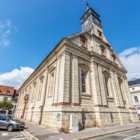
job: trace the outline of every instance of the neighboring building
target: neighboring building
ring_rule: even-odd
[[[140,116],[140,79],[137,79],[135,78],[130,81],[128,81],[129,87],[131,94],[134,105],[136,108],[138,112],[139,118]]]
[[[8,101],[11,101],[13,105],[13,109],[12,107],[11,111],[8,112],[10,113],[14,113],[16,106],[18,98],[19,92],[19,90],[15,90],[14,87],[7,86],[1,85],[0,86],[0,101],[3,101],[4,99]]]
[[[70,121],[70,114],[78,114],[79,128],[81,129],[91,127],[105,127],[121,125],[140,121],[138,119],[137,112],[134,107],[132,101],[126,76],[127,71],[126,70],[111,46],[105,36],[101,24],[100,16],[92,9],[91,9],[87,3],[87,8],[85,13],[81,19],[82,27],[82,31],[62,39],[52,51],[31,75],[23,84],[20,88],[19,98],[16,113],[15,115],[20,118],[39,124],[43,125],[55,130],[63,129],[65,131],[69,131]]]

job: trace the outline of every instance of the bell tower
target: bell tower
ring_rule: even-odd
[[[97,24],[101,27],[102,27],[100,17],[91,7],[90,9],[88,2],[87,3],[86,9],[85,13],[80,20],[81,20],[82,30],[83,31],[89,29],[90,29],[90,24],[91,22],[95,22]]]

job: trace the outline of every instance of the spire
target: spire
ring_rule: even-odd
[[[87,5],[86,10],[87,12],[89,8],[90,8],[87,0],[86,1],[86,5]]]

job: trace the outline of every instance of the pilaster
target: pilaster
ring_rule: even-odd
[[[100,64],[98,64],[98,68],[99,80],[101,93],[103,106],[107,106],[107,96],[105,90],[106,92],[105,88],[104,77],[102,72],[102,68]]]
[[[60,73],[59,86],[59,101],[58,105],[66,105],[70,104],[70,53],[64,52],[61,59],[60,69]]]
[[[120,89],[118,78],[117,74],[118,73],[114,72],[115,81],[117,90],[118,98],[119,96],[120,106],[117,107],[124,107],[124,104],[122,99],[122,95]]]
[[[110,79],[112,86],[112,90],[113,88],[114,95],[116,106],[120,106],[120,104],[118,94],[116,85],[115,78],[113,70],[110,70],[111,75]]]
[[[57,105],[58,101],[59,91],[59,87],[60,73],[60,69],[61,61],[61,57],[60,55],[57,59],[56,70],[55,83],[54,95],[53,99],[54,97],[54,101],[53,105]]]
[[[79,80],[78,67],[78,57],[74,55],[73,54],[72,65],[72,106],[80,106],[79,101],[79,81],[78,78]]]
[[[93,97],[92,95],[92,97],[94,101],[94,105],[97,106],[102,106],[102,101],[100,89],[99,82],[98,72],[98,68],[97,63],[93,62],[91,62],[91,82],[92,88],[91,86],[92,90],[91,88],[92,92]]]

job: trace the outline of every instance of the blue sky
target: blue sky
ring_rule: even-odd
[[[75,33],[81,31],[81,26],[80,19],[83,15],[85,11],[86,7],[86,2],[83,0],[1,0],[0,3],[0,69],[0,84],[7,84],[12,85],[18,88],[19,86],[30,74],[43,60],[62,38]],[[132,64],[138,60],[140,53],[139,49],[140,43],[139,35],[140,29],[140,17],[139,19],[140,11],[139,7],[140,1],[138,0],[133,1],[131,0],[88,0],[89,6],[93,8],[100,16],[105,35],[114,49],[119,56],[128,71],[129,71],[128,76],[129,79],[134,78],[132,77],[140,78],[139,65],[130,65],[130,61],[132,61],[131,64]],[[16,84],[12,81],[14,77]],[[17,76],[19,81],[16,80]],[[20,80],[19,77],[23,77]],[[22,73],[24,70],[24,74]]]

